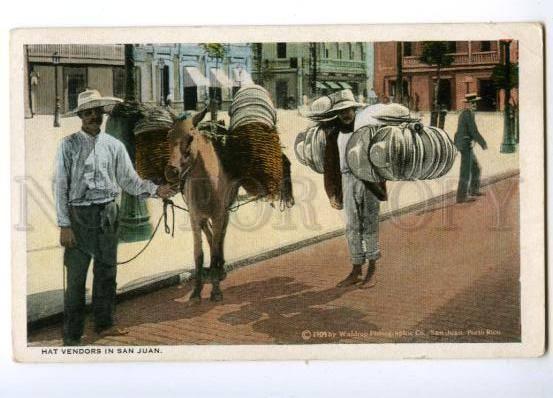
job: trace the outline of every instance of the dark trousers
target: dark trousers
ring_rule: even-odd
[[[93,286],[92,305],[96,331],[113,326],[113,316],[115,308],[117,261],[117,247],[118,209],[116,203],[112,202],[104,205],[76,206],[70,208],[71,225],[77,241],[77,246],[72,248],[66,248],[64,254],[64,265],[66,269],[66,287],[64,305],[64,325],[63,330],[64,340],[79,340],[83,334],[85,315],[85,285],[90,261],[94,257],[93,272]]]
[[[480,178],[481,172],[479,164],[475,156],[473,148],[461,151],[461,163],[460,174],[457,192],[457,200],[461,200],[466,199],[468,193],[478,193],[480,189]]]

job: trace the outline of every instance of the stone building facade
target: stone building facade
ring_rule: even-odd
[[[371,43],[351,42],[340,43],[252,43],[252,54],[253,58],[252,77],[255,82],[264,86],[271,94],[277,108],[293,108],[301,104],[306,96],[311,98],[345,88],[352,89],[355,95],[366,97],[372,85],[373,48]]]
[[[459,110],[464,108],[463,101],[466,94],[476,92],[482,99],[478,106],[480,110],[485,111],[503,110],[503,91],[496,88],[491,79],[493,68],[504,62],[504,46],[498,41],[456,41],[449,44],[454,61],[451,66],[442,70],[438,97],[438,103],[449,110]],[[433,88],[436,80],[436,68],[422,63],[419,59],[422,52],[423,42],[402,42],[402,56],[403,86],[404,98],[411,109],[418,111],[427,111],[431,110],[434,92]],[[397,42],[382,42],[374,44],[375,68],[374,84],[376,93],[381,101],[389,99],[393,101],[396,93],[397,65]],[[511,44],[510,58],[512,63],[518,63],[518,43],[514,41]],[[517,99],[517,90],[512,90],[512,98]]]
[[[226,54],[222,60],[213,59],[206,55],[204,50],[199,44],[146,44],[136,45],[134,49],[135,57],[135,64],[138,70],[137,77],[139,84],[139,97],[142,102],[161,105],[165,105],[169,100],[174,108],[178,110],[195,110],[207,105],[212,93],[219,101],[223,109],[227,108],[235,91],[239,89],[241,85],[252,83],[250,74],[251,66],[251,46],[247,44],[224,44]]]

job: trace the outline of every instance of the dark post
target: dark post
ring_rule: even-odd
[[[311,88],[312,96],[316,96],[317,90],[317,43],[313,42],[309,44],[310,48],[311,68]]]
[[[60,127],[60,111],[61,107],[59,94],[58,91],[58,66],[60,62],[60,57],[57,51],[52,55],[52,61],[54,66],[54,70],[55,90],[55,101],[54,120],[53,127]]]
[[[152,227],[149,221],[149,214],[145,200],[122,192],[120,216],[119,240],[123,242],[132,242],[146,240],[152,235]],[[107,133],[114,136],[122,141],[126,146],[133,163],[135,162],[134,155],[134,135],[129,119],[121,117],[110,117],[106,125],[106,129]],[[124,44],[126,82],[125,86],[125,101],[133,101],[137,100],[135,86],[136,86],[135,75],[134,48],[132,44]]]
[[[128,101],[132,101],[136,100],[135,66],[134,57],[134,49],[132,44],[124,44],[125,62],[126,81],[125,100]]]
[[[402,46],[402,42],[398,42],[396,46],[396,63],[397,67],[396,90],[395,102],[403,105],[403,82],[402,61],[403,55]]]
[[[504,74],[505,72],[504,91],[504,121],[503,142],[500,149],[500,153],[511,153],[515,152],[515,138],[511,126],[511,122],[510,87],[511,82],[510,79],[510,46],[511,40],[502,40],[501,43],[504,47],[504,57],[505,55],[504,63],[505,67]]]

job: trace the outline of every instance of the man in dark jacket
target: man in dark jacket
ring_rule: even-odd
[[[379,201],[386,200],[386,190],[385,185],[359,180],[349,169],[345,158],[347,143],[352,134],[356,115],[355,110],[361,105],[356,103],[350,90],[343,90],[329,96],[332,102],[332,109],[337,113],[337,118],[323,125],[326,135],[326,143],[324,165],[324,186],[332,207],[339,209],[344,208],[347,217],[346,230],[346,236],[352,264],[352,270],[348,276],[337,285],[341,287],[350,286],[362,281],[361,287],[374,287],[375,281],[376,262],[380,256],[378,237]],[[361,281],[362,267],[366,260],[369,264],[365,278]]]
[[[474,112],[476,108],[477,101],[481,99],[475,94],[468,94],[464,97],[467,108],[463,110],[459,116],[457,131],[454,138],[455,145],[461,154],[461,163],[460,174],[457,193],[457,202],[460,203],[476,200],[469,196],[479,196],[483,195],[480,191],[480,176],[481,172],[479,164],[475,156],[473,148],[473,141],[476,141],[485,151],[487,148],[487,144],[485,140],[479,132],[476,124]]]

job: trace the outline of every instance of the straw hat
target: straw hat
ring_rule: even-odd
[[[114,105],[118,103],[123,102],[123,100],[115,97],[102,97],[99,91],[94,89],[88,89],[79,94],[77,102],[77,108],[69,112],[64,115],[66,117],[76,115],[78,112],[94,108],[103,108],[105,112],[109,112]]]
[[[477,93],[469,93],[465,95],[465,97],[464,102],[468,103],[469,102],[474,102],[479,101],[483,98],[479,97],[478,97]]]
[[[336,112],[345,109],[355,107],[353,108],[363,107],[364,105],[356,101],[353,94],[351,90],[345,89],[333,93],[328,96],[331,101],[331,111]]]

